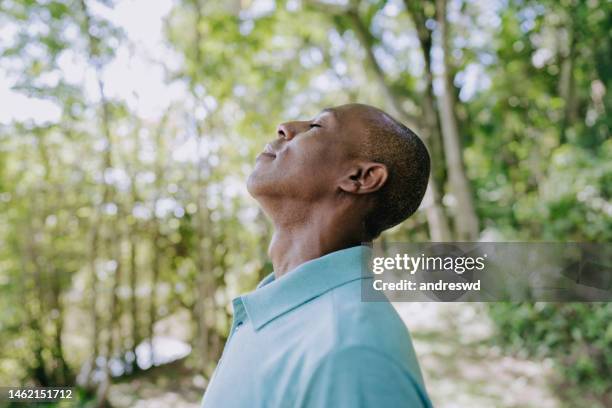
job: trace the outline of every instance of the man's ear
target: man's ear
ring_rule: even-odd
[[[386,166],[382,163],[370,162],[361,162],[353,165],[340,181],[339,188],[346,192],[356,194],[365,194],[374,192],[380,189],[385,183],[388,177],[388,171]]]

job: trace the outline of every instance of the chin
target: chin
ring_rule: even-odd
[[[275,174],[268,172],[261,172],[256,169],[249,176],[246,183],[247,190],[252,197],[259,201],[265,197],[269,197],[278,196],[283,191],[281,187],[282,185],[282,180],[278,178]]]
[[[246,184],[247,190],[251,196],[255,196],[256,187],[257,181],[256,183],[255,177],[256,177],[254,172],[252,172],[247,179]]]
[[[262,192],[265,188],[266,183],[262,180],[262,176],[255,170],[249,176],[246,183],[247,190],[252,197],[257,198]]]

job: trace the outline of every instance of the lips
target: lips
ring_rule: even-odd
[[[272,148],[270,144],[266,144],[266,145],[262,153],[268,155],[275,157],[276,157],[276,153]]]
[[[256,158],[256,160],[258,160],[262,158],[267,158],[274,159],[276,158],[276,154],[275,152],[269,144],[267,144],[264,149]]]
[[[276,153],[269,144],[267,144],[264,149],[263,152],[261,152],[259,156],[263,156],[267,157],[276,158]]]

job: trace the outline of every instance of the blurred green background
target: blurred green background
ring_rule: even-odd
[[[321,108],[356,101],[380,106],[412,128],[428,143],[434,171],[423,206],[413,217],[380,238],[398,241],[458,240],[611,242],[612,234],[612,143],[610,139],[612,67],[611,2],[603,0],[338,0],[208,0],[2,0],[0,12],[0,385],[76,385],[82,406],[195,407],[217,362],[230,326],[230,299],[250,289],[272,269],[265,256],[271,228],[243,185],[256,156],[281,121],[313,117]],[[612,407],[612,307],[608,304],[427,304],[397,304],[413,335],[432,400],[437,407]]]

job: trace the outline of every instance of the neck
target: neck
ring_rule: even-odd
[[[360,230],[352,229],[346,226],[359,225],[359,223],[342,215],[348,213],[336,207],[329,207],[325,209],[315,206],[310,206],[304,211],[296,211],[294,206],[283,216],[276,215],[273,219],[275,230],[268,251],[274,268],[275,278],[279,278],[301,264],[310,260],[315,259],[332,252],[360,244],[362,240],[362,234]]]

